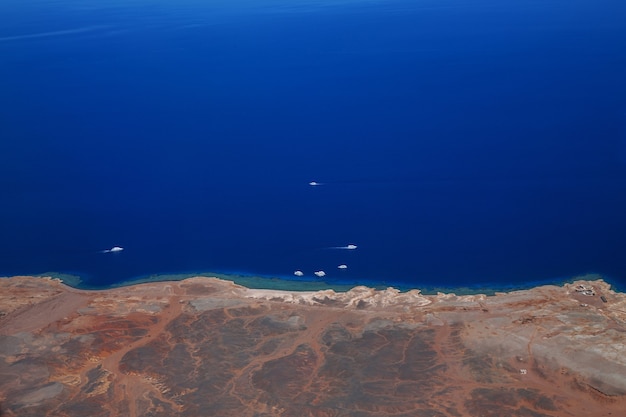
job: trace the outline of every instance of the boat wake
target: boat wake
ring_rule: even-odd
[[[103,250],[98,253],[111,253],[120,252],[124,250],[124,248],[117,246],[115,246],[110,249]]]
[[[329,247],[328,249],[347,250],[353,250],[357,249],[357,245],[351,244],[347,244],[349,245],[343,246]]]

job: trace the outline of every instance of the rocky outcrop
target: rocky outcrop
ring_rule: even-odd
[[[525,417],[618,416],[626,409],[626,360],[622,355],[626,341],[626,297],[601,280],[584,281],[487,296],[425,295],[416,290],[404,294],[392,288],[381,291],[359,286],[345,293],[331,291],[297,292],[246,289],[228,281],[200,277],[177,282],[150,283],[103,291],[83,291],[67,287],[57,280],[25,277],[0,279],[0,416],[338,416],[467,417],[479,415]]]
[[[407,307],[419,307],[427,305],[431,303],[431,299],[423,296],[419,290],[413,290],[403,293],[396,289],[392,288],[388,288],[384,290],[377,290],[363,286],[358,286],[346,292],[336,292],[332,289],[313,292],[294,292],[271,290],[257,290],[245,289],[241,292],[242,296],[249,298],[285,302],[294,304],[326,306],[331,306],[343,308],[358,308],[362,309],[369,308],[387,308],[395,306]]]

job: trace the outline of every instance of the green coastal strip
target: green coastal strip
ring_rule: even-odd
[[[393,287],[403,292],[418,288],[423,294],[452,293],[459,295],[481,294],[492,295],[498,292],[507,292],[528,289],[543,285],[561,285],[578,280],[592,281],[605,278],[598,274],[588,274],[574,277],[551,280],[529,282],[513,286],[492,286],[484,285],[457,287],[410,286],[393,283],[379,283],[369,282],[346,284],[329,283],[322,281],[316,281],[296,280],[284,278],[237,274],[230,274],[210,272],[193,272],[173,274],[156,274],[138,277],[134,279],[116,283],[108,286],[93,286],[83,281],[80,276],[54,272],[46,272],[35,276],[58,278],[67,285],[75,288],[89,290],[101,290],[124,287],[138,284],[171,281],[179,281],[194,277],[212,277],[234,282],[236,284],[252,289],[267,289],[289,291],[317,291],[331,289],[337,292],[345,292],[359,285],[363,285],[377,289],[383,289]]]
[[[214,272],[201,272],[197,273],[169,274],[160,274],[143,277],[124,282],[116,283],[110,287],[120,287],[140,283],[166,281],[178,281],[193,277],[211,277],[234,282],[236,284],[252,289],[268,289],[290,291],[318,291],[328,289],[332,289],[339,292],[343,292],[352,289],[356,285],[350,285],[332,284],[322,281],[289,280],[284,278],[249,275],[216,273]]]

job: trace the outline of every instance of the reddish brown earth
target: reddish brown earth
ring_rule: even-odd
[[[626,416],[626,295],[614,292],[604,281],[581,281],[561,287],[549,286],[493,296],[422,295],[418,292],[376,291],[361,286],[347,293],[296,293],[246,289],[227,281],[205,278],[145,284],[104,291],[78,291],[51,279],[19,277],[0,279],[0,416],[237,416],[294,416],[501,417]],[[577,284],[594,291],[587,296]]]

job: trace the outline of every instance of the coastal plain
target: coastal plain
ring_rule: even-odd
[[[0,416],[30,416],[185,416],[410,417],[511,417],[622,416],[626,406],[626,295],[615,291],[603,280],[581,280],[559,286],[546,286],[492,295],[421,294],[418,290],[404,292],[356,287],[349,291],[294,292],[250,289],[219,278],[199,277],[176,281],[147,283],[112,289],[91,291],[72,288],[53,278],[16,277],[0,279]]]

